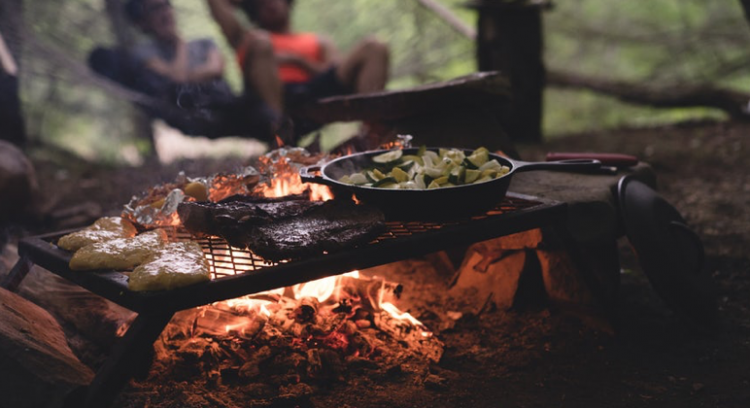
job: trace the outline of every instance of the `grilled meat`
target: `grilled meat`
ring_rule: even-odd
[[[322,203],[293,198],[292,200],[266,199],[235,201],[224,201],[219,203],[203,202],[184,202],[179,204],[177,211],[183,225],[188,231],[197,236],[213,235],[223,237],[233,246],[244,247],[244,231],[255,226],[265,224],[282,219],[301,215],[313,207],[322,205]]]
[[[208,235],[221,236],[233,246],[243,248],[247,247],[257,254],[269,260],[275,261],[283,259],[299,258],[345,249],[373,238],[384,229],[384,216],[377,208],[365,205],[358,205],[348,200],[334,200],[326,202],[308,201],[295,196],[290,200],[271,199],[232,201],[225,201],[220,203],[192,202],[181,203],[178,208],[178,213],[183,224],[188,231],[197,236]]]
[[[247,245],[252,251],[266,259],[276,261],[283,259],[303,258],[318,255],[324,252],[336,252],[373,239],[385,229],[384,216],[382,212],[374,207],[366,205],[357,205],[350,201],[331,200],[301,216],[288,218],[254,228],[246,233]]]

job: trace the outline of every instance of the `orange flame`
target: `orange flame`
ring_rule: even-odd
[[[272,168],[273,178],[269,184],[260,184],[255,188],[255,192],[266,197],[281,197],[296,194],[302,194],[309,190],[312,201],[325,201],[333,199],[333,194],[327,186],[316,184],[311,184],[303,183],[297,169],[289,163],[286,158],[282,157],[275,163],[264,163]]]
[[[201,328],[209,333],[223,333],[239,337],[253,336],[266,324],[276,324],[289,318],[289,306],[305,298],[316,298],[321,308],[319,313],[325,313],[338,307],[345,301],[356,309],[362,307],[387,315],[390,319],[382,320],[386,326],[380,328],[393,334],[396,327],[410,327],[416,330],[410,332],[422,339],[430,339],[433,334],[420,321],[410,314],[399,310],[390,300],[384,300],[383,293],[386,289],[387,282],[381,278],[361,276],[359,270],[340,275],[328,277],[292,286],[215,303],[202,310]],[[317,339],[323,342],[334,342],[340,346],[348,341],[345,335],[335,331]],[[336,335],[343,338],[337,340]],[[368,297],[368,303],[364,297]]]
[[[410,314],[406,312],[402,312],[394,305],[388,302],[384,302],[379,305],[383,310],[387,312],[395,319],[408,322],[418,328],[422,329],[421,335],[424,337],[431,337],[432,333],[425,330],[425,326],[417,319]]]

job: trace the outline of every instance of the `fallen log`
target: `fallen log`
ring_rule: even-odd
[[[624,102],[662,108],[710,107],[722,110],[734,119],[745,120],[750,120],[750,113],[747,108],[750,100],[750,94],[742,92],[705,85],[685,85],[661,87],[633,82],[604,79],[567,72],[549,70],[547,74],[547,85],[562,88],[585,89],[611,96]]]
[[[62,330],[54,318],[41,308],[13,293],[0,288],[0,385],[0,393],[3,397],[2,406],[20,408],[57,407],[69,392],[90,382],[94,375],[90,369],[79,361],[69,348]]]

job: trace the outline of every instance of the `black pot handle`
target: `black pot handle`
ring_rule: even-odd
[[[518,172],[536,170],[564,171],[579,172],[587,172],[596,173],[600,171],[602,167],[602,163],[598,160],[592,159],[573,159],[550,162],[533,162],[513,161],[514,166],[513,170]]]
[[[303,182],[312,183],[322,184],[332,186],[336,184],[320,175],[322,168],[318,165],[317,165],[300,168],[299,173],[300,177]]]

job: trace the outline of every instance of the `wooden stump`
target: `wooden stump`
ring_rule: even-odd
[[[545,69],[543,59],[543,44],[542,9],[547,6],[545,2],[488,0],[474,0],[469,3],[469,7],[479,10],[477,37],[477,55],[478,67],[480,71],[496,70],[509,75],[512,92],[512,104],[510,108],[497,112],[501,122],[513,141],[538,143],[542,141],[541,121],[543,109],[543,91],[545,84]]]
[[[0,322],[0,393],[3,397],[2,407],[7,408],[39,408],[60,406],[64,397],[74,389],[89,384],[94,375],[88,367],[82,364],[69,348],[62,330],[54,318],[41,308],[15,294],[0,288],[0,308],[2,315]]]

